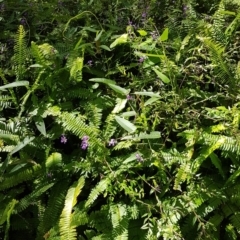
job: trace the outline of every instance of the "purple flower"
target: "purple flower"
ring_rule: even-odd
[[[184,4],[183,9],[184,13],[186,13],[186,12],[188,9],[189,8],[185,5]]]
[[[126,98],[128,99],[126,100],[133,100],[133,97],[132,96],[128,94]]]
[[[139,63],[143,63],[145,59],[144,57],[140,57],[139,61],[138,59]]]
[[[66,144],[67,143],[67,139],[65,135],[63,133],[61,136],[61,143]]]
[[[22,25],[26,25],[26,18],[22,17],[24,18],[21,18],[20,23]]]
[[[111,139],[108,144],[108,146],[113,146],[114,147],[117,143],[116,139]]]
[[[90,59],[87,63],[87,65],[91,67],[93,65],[93,61],[91,60]]]
[[[147,14],[148,13],[144,12],[142,14],[142,18],[146,18]]]
[[[138,152],[135,156],[138,162],[143,162],[143,158],[142,157]]]
[[[89,144],[88,142],[89,138],[88,136],[83,136],[82,139],[81,147],[84,151],[85,150],[88,148]]]

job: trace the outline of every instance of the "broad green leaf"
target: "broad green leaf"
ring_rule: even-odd
[[[136,159],[136,154],[139,154],[139,152],[134,152],[136,153],[131,154],[127,159],[123,161],[123,164],[127,164],[128,163],[136,160],[137,158]]]
[[[0,90],[4,89],[17,87],[22,86],[28,86],[29,84],[29,82],[27,81],[19,81],[15,82],[12,83],[8,84],[7,84],[3,86],[0,86]]]
[[[39,117],[35,122],[37,128],[40,132],[41,133],[45,136],[46,136],[46,131],[45,124],[42,118]]]
[[[110,51],[112,50],[107,46],[105,45],[100,45],[99,47],[105,50]]]
[[[140,139],[157,139],[161,137],[161,135],[159,131],[154,131],[152,132],[148,133],[150,134],[146,133],[140,133],[138,137]]]
[[[116,46],[120,44],[126,43],[127,42],[128,34],[122,34],[121,36],[116,39],[115,40],[110,46],[110,48],[114,48]]]
[[[142,36],[146,36],[147,34],[148,33],[144,30],[140,30],[142,29],[136,31]]]
[[[123,95],[127,95],[130,91],[130,90],[125,89],[114,84],[107,84],[108,86],[114,90],[114,91]]]
[[[34,137],[26,137],[23,141],[18,144],[10,153],[10,155],[12,155],[17,152],[23,148],[28,144],[36,138]]]
[[[102,83],[109,84],[116,84],[116,82],[112,80],[104,78],[92,78],[88,80],[90,81]]]
[[[161,138],[161,135],[159,131],[155,131],[151,132],[149,134],[147,133],[140,133],[138,136],[138,134],[126,136],[122,137],[121,140],[134,140],[149,139],[156,139]]]
[[[151,97],[151,98],[147,100],[144,104],[144,106],[146,106],[151,104],[159,100],[159,98],[155,97]]]
[[[33,64],[28,67],[33,68],[42,68],[43,66],[44,65],[37,64]]]
[[[160,98],[160,95],[152,92],[134,92],[134,94],[139,95],[147,96],[156,98]]]
[[[125,112],[120,115],[123,117],[127,117],[136,116],[136,112],[134,111],[127,111],[129,112]]]
[[[168,35],[169,31],[167,27],[159,38],[159,40],[163,42],[164,41],[168,40]]]
[[[157,75],[163,82],[167,84],[170,83],[170,79],[165,75],[156,69],[156,67],[152,67],[152,68]]]
[[[127,120],[118,116],[115,116],[115,118],[119,125],[123,128],[130,133],[132,133],[136,131],[137,127],[133,124]]]
[[[112,112],[112,113],[116,113],[115,114],[120,112],[121,110],[125,108],[127,101],[126,97],[125,99],[119,98],[117,98],[116,101],[117,104],[116,105]]]
[[[46,162],[45,166],[46,164],[46,168],[48,168],[58,166],[61,164],[62,160],[62,155],[60,153],[56,152],[54,153],[53,153],[47,158]]]

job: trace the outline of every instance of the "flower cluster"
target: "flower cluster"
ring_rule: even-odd
[[[84,151],[85,150],[88,148],[89,144],[88,142],[89,138],[88,136],[83,136],[82,139],[81,147]]]

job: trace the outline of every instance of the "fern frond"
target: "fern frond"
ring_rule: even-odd
[[[104,139],[109,139],[113,136],[115,132],[117,127],[115,118],[115,114],[109,114],[106,120],[105,121],[103,132]]]
[[[47,65],[47,62],[44,56],[42,51],[40,49],[35,42],[31,42],[31,50],[32,54],[35,59],[36,63],[37,63],[43,66]]]
[[[15,40],[14,53],[14,60],[15,70],[17,78],[17,81],[21,80],[23,75],[26,70],[25,64],[27,55],[27,46],[25,40],[25,36],[26,34],[24,29],[22,25],[20,25],[18,29],[18,31],[17,36]]]
[[[50,194],[48,203],[43,215],[42,220],[39,225],[38,228],[38,234],[36,239],[38,240],[42,240],[43,236],[47,233],[48,230],[54,226],[57,222],[64,206],[65,197],[68,189],[68,182],[67,180],[63,180],[54,185],[52,189]]]
[[[64,208],[60,217],[59,225],[61,240],[76,240],[77,238],[76,226],[72,226],[71,224],[72,216],[72,210],[74,206],[75,206],[77,202],[77,198],[81,191],[85,183],[85,181],[84,177],[80,177],[78,181],[72,185],[68,191],[65,201],[65,203]]]
[[[87,208],[91,206],[101,193],[103,193],[107,188],[110,183],[110,180],[107,178],[103,179],[94,187],[96,188],[93,188],[89,196],[87,202],[86,200],[85,207]]]
[[[101,119],[102,121],[102,109],[92,104],[88,104],[86,107],[87,115],[86,113],[89,123],[90,127],[91,126],[99,129],[102,122]]]
[[[173,189],[178,190],[182,191],[181,190],[180,184],[187,180],[189,177],[189,175],[192,175],[191,168],[191,163],[188,162],[188,163],[181,164],[180,168],[178,169],[174,183],[174,185]]]
[[[228,65],[224,62],[223,57],[222,55],[224,50],[224,46],[211,40],[212,39],[202,37],[198,37],[198,38],[209,50],[211,55],[211,59],[215,65],[216,71],[216,76],[220,78],[224,84],[227,80],[228,81],[230,82],[234,80],[234,76],[232,74],[229,70],[230,69]]]
[[[15,176],[5,177],[4,179],[1,183],[0,186],[0,190],[4,190],[10,188],[19,184],[25,181],[31,180],[32,179],[41,173],[42,169],[43,168],[39,165],[36,165],[32,167],[22,171],[14,175]]]
[[[110,206],[110,211],[113,228],[113,232],[112,233],[113,239],[120,240],[128,240],[128,218],[127,209],[126,205],[120,204],[115,204]]]
[[[16,205],[15,209],[16,213],[18,213],[24,210],[31,204],[36,200],[36,198],[40,196],[54,185],[54,183],[49,183],[51,184],[44,185],[37,188],[31,193],[20,200],[18,204]]]

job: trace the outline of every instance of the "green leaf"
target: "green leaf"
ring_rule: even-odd
[[[112,80],[104,78],[92,78],[90,79],[89,80],[89,81],[102,83],[109,84],[116,84],[116,82]]]
[[[123,164],[127,164],[128,163],[136,160],[136,154],[139,154],[139,152],[134,152],[136,153],[131,154],[128,158],[123,161]]]
[[[99,40],[101,36],[104,31],[105,30],[101,30],[98,34],[97,32],[97,35],[95,39],[95,41],[98,41]]]
[[[156,69],[156,67],[152,67],[152,68],[157,75],[163,82],[167,84],[170,83],[170,79],[165,75]]]
[[[45,124],[42,118],[39,117],[35,122],[37,128],[40,132],[42,134],[45,136],[46,136],[46,131]]]
[[[142,29],[136,31],[142,36],[146,36],[147,34],[148,33],[144,30],[140,30]]]
[[[140,139],[157,139],[161,137],[161,135],[159,131],[154,131],[152,132],[148,133],[150,134],[144,133],[140,133],[138,137]]]
[[[116,46],[120,44],[126,43],[127,42],[128,34],[122,34],[121,36],[116,39],[115,40],[110,46],[110,48],[114,48]]]
[[[168,40],[168,35],[169,31],[167,27],[159,38],[159,40],[163,42],[164,41]]]
[[[151,97],[160,98],[160,95],[152,92],[134,92],[134,94],[139,95],[147,96]]]
[[[125,108],[127,101],[126,97],[125,99],[119,98],[117,98],[116,100],[116,104],[117,103],[112,112],[112,113],[116,113],[115,114],[120,112],[121,110]]]
[[[12,83],[8,84],[7,84],[3,86],[0,86],[0,90],[4,89],[17,87],[22,86],[28,86],[29,84],[29,82],[27,81],[19,81],[15,82]]]
[[[130,90],[125,89],[114,84],[107,84],[108,86],[114,90],[114,91],[123,95],[127,95],[130,91]]]
[[[62,160],[62,155],[60,153],[56,152],[54,153],[53,153],[47,158],[46,162],[45,166],[46,164],[46,168],[50,168],[54,166],[59,166],[61,164]]]
[[[115,118],[119,125],[123,128],[130,133],[132,133],[136,131],[137,127],[133,124],[127,120],[118,116],[115,116]]]
[[[100,45],[99,47],[105,50],[110,51],[112,50],[107,46],[105,45]]]
[[[134,111],[127,111],[129,112],[125,112],[120,115],[123,117],[127,117],[136,116],[136,112]]]
[[[137,135],[131,135],[122,137],[121,140],[134,140],[149,139],[157,139],[161,137],[161,135],[159,131],[154,131],[152,132],[148,133],[150,134],[146,133],[140,133],[139,135],[135,134]]]
[[[34,137],[26,137],[23,141],[18,144],[10,153],[10,155],[12,155],[17,152],[23,148],[28,144],[36,138]]]
[[[144,106],[146,106],[151,104],[159,100],[159,98],[155,97],[151,97],[151,98],[147,100],[144,104]]]

